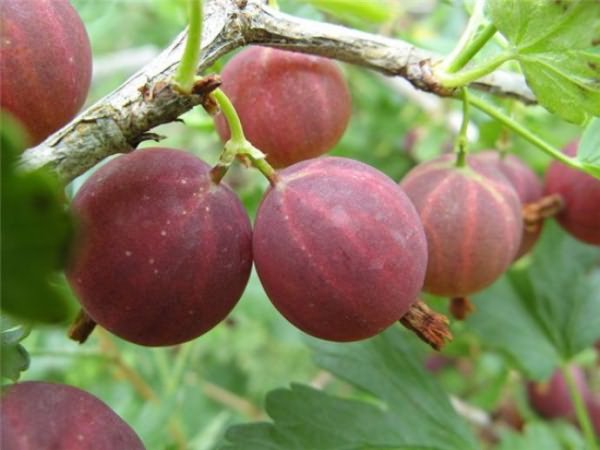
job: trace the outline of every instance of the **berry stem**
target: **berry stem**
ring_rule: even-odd
[[[182,377],[192,349],[195,341],[192,341],[180,346],[173,367],[166,384],[165,389],[166,398],[172,396],[176,390],[182,383]]]
[[[160,398],[147,381],[122,358],[122,354],[116,346],[108,333],[101,329],[98,331],[98,337],[102,354],[106,356],[116,367],[119,372],[121,377],[125,378],[133,387],[136,392],[146,401],[156,404],[160,404]],[[168,430],[170,435],[177,443],[179,448],[186,448],[187,439],[182,427],[181,421],[179,417],[175,416],[169,418],[168,425]]]
[[[231,136],[230,140],[226,142],[222,153],[217,164],[211,170],[211,177],[214,183],[219,183],[232,163],[236,156],[242,156],[248,158],[254,167],[260,171],[269,181],[273,186],[277,180],[277,174],[275,170],[265,159],[265,154],[251,144],[245,137],[240,119],[232,103],[225,93],[220,89],[216,89],[210,94],[218,105],[226,120],[229,126]]]
[[[188,0],[189,22],[188,34],[183,55],[174,79],[174,84],[181,93],[190,94],[194,85],[196,73],[196,67],[199,59],[201,48],[202,26],[203,17],[202,4],[202,0]]]
[[[475,307],[471,301],[466,297],[457,297],[450,299],[450,305],[449,310],[453,317],[457,320],[464,320],[471,314],[475,311]]]
[[[68,334],[69,338],[81,344],[85,342],[94,330],[96,326],[96,322],[81,308],[79,312],[69,329]]]
[[[594,173],[588,170],[575,158],[570,158],[524,127],[511,118],[483,100],[474,96],[470,96],[470,104],[497,120],[508,128],[515,132],[550,156],[571,167],[585,172],[595,177]]]
[[[504,51],[488,59],[470,69],[461,71],[456,73],[451,73],[441,70],[436,71],[436,76],[442,86],[449,88],[464,86],[492,72],[506,61],[514,58],[514,54],[509,51]]]
[[[233,105],[228,97],[222,90],[218,88],[213,91],[211,95],[217,103],[228,124],[231,135],[231,141],[242,145],[246,140],[241,122],[237,113]]]
[[[541,227],[544,220],[548,218],[553,217],[559,213],[564,207],[564,199],[558,194],[552,194],[543,197],[534,202],[524,204],[522,208],[522,212],[525,229],[529,232],[537,232]]]
[[[467,135],[469,120],[469,96],[466,88],[462,88],[461,90],[463,102],[463,113],[462,122],[455,143],[455,151],[457,154],[456,167],[464,167],[466,164],[466,158],[468,151],[468,140]]]
[[[575,410],[577,420],[582,430],[587,443],[586,447],[590,450],[599,450],[595,437],[595,433],[588,412],[581,394],[571,371],[567,365],[563,365],[561,368],[562,373],[568,387]]]

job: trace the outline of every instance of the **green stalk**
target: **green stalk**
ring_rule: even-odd
[[[241,122],[237,113],[233,105],[227,96],[220,88],[214,90],[211,94],[213,98],[217,103],[227,122],[228,123],[232,141],[239,144],[243,144],[246,140]]]
[[[183,55],[174,79],[175,85],[182,93],[191,94],[196,74],[196,69],[199,59],[201,48],[202,26],[203,19],[202,0],[188,0],[189,12],[189,23],[188,34]]]
[[[195,341],[191,341],[180,346],[171,372],[165,387],[165,398],[171,396],[182,381],[183,372]]]
[[[269,181],[272,186],[274,186],[278,179],[277,174],[275,170],[263,157],[259,158],[255,158],[251,156],[247,155],[251,161],[254,167],[260,171]]]
[[[468,44],[472,41],[473,37],[481,23],[483,18],[483,11],[485,0],[476,0],[473,10],[469,18],[467,25],[454,49],[444,59],[442,66],[447,72],[450,66],[456,64],[456,60],[465,50]],[[461,69],[459,68],[455,70]]]
[[[560,368],[569,390],[571,399],[574,406],[577,419],[586,440],[587,444],[586,448],[589,450],[599,450],[595,437],[595,433],[588,412],[581,394],[578,388],[574,377],[568,366],[566,364]]]
[[[211,171],[211,178],[215,183],[219,183],[227,171],[236,156],[243,156],[248,158],[254,167],[258,169],[269,181],[273,186],[277,180],[277,176],[276,172],[270,164],[264,159],[265,155],[258,149],[253,146],[245,137],[240,119],[233,105],[225,93],[220,89],[216,89],[211,94],[212,97],[219,106],[229,126],[231,137],[226,144],[217,164]]]
[[[157,349],[154,353],[154,359],[155,365],[159,373],[160,378],[165,386],[167,385],[169,377],[169,365],[166,350],[164,349]]]
[[[457,56],[453,61],[451,61],[446,70],[449,73],[455,73],[464,67],[481,49],[493,36],[497,30],[495,26],[491,23],[484,27],[484,28]]]
[[[467,147],[468,143],[467,133],[469,120],[469,96],[466,88],[462,88],[461,90],[463,102],[463,114],[461,126],[455,142],[455,151],[457,154],[456,167],[464,167],[466,164],[466,158],[468,151]]]
[[[449,73],[455,73],[464,67],[481,49],[494,35],[497,30],[494,24],[490,23],[485,26],[481,32],[475,36],[463,50],[459,52],[453,60],[448,63],[446,70]]]
[[[442,85],[449,88],[454,87],[464,86],[492,72],[501,65],[514,57],[513,53],[509,51],[503,51],[497,55],[470,69],[461,71],[456,73],[450,73],[447,71],[438,71],[436,75]]]
[[[587,173],[593,174],[586,170],[578,160],[567,156],[512,119],[483,100],[472,95],[470,98],[470,104],[480,110],[497,120],[505,126],[518,134],[528,141],[533,144],[552,157],[567,165],[576,169],[585,171]]]

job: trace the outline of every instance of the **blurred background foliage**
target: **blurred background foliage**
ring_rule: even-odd
[[[62,382],[83,388],[104,400],[136,430],[149,449],[184,449],[206,450],[217,448],[230,424],[267,419],[264,403],[267,392],[297,381],[349,397],[363,397],[362,393],[314,364],[306,339],[274,310],[254,274],[244,295],[228,320],[202,337],[187,344],[170,348],[140,348],[98,329],[83,346],[66,338],[66,326],[38,326],[17,336],[30,355],[29,369],[22,374],[21,380],[48,380]],[[344,137],[331,154],[359,159],[376,167],[398,181],[414,164],[453,148],[453,134],[460,122],[460,104],[425,94],[416,95],[404,85],[361,68],[342,64],[353,94],[353,117]],[[72,0],[86,25],[93,46],[94,76],[88,105],[110,92],[161,50],[186,26],[185,0]],[[282,11],[311,19],[334,22],[404,40],[440,53],[449,53],[465,25],[470,2],[423,0],[305,0],[278,0]],[[447,393],[494,415],[511,398],[525,418],[536,417],[526,404],[521,378],[514,369],[514,357],[491,350],[485,338],[486,325],[453,324],[455,339],[436,360],[435,375]],[[181,117],[185,123],[173,123],[154,130],[167,138],[157,145],[187,149],[211,164],[216,162],[221,146],[211,118],[200,107]],[[470,149],[504,148],[519,155],[541,175],[549,161],[542,152],[507,131],[488,117],[473,112]],[[508,109],[513,117],[559,148],[580,133],[580,129],[556,118],[539,107],[527,107],[509,100],[494,100],[499,105]],[[258,172],[235,165],[225,180],[235,188],[253,217],[267,183]],[[590,350],[577,355],[579,363],[591,369],[597,356]],[[417,342],[414,359],[424,360],[430,351]],[[568,437],[576,431],[565,423],[552,431]],[[506,439],[499,448],[520,448],[508,430]],[[71,196],[86,178],[85,174],[66,189]],[[446,312],[446,302],[430,299],[437,308]],[[218,72],[230,54],[207,72]],[[527,430],[531,434],[546,432],[541,424],[540,428]],[[14,331],[13,323],[2,328]],[[527,258],[519,267],[530,264]]]

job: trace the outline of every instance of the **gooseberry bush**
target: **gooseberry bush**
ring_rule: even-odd
[[[600,33],[600,3],[583,0],[477,0],[425,2],[326,0],[207,0],[127,2],[0,0],[1,212],[2,249],[0,447],[8,449],[142,449],[312,450],[415,449],[460,450],[600,449]]]

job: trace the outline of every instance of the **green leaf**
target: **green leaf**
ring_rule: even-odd
[[[17,381],[20,376],[20,373],[29,367],[29,356],[26,350],[19,342],[25,338],[30,333],[27,327],[18,324],[4,316],[0,316],[0,362],[1,374],[3,378],[7,378],[13,381]]]
[[[545,225],[544,235],[537,245],[533,254],[533,260],[528,272],[535,295],[534,311],[539,321],[543,324],[555,347],[567,361],[600,337],[600,301],[599,290],[600,274],[591,270],[600,262],[600,250],[597,246],[586,245],[574,239],[551,221]]]
[[[502,436],[500,445],[495,450],[530,450],[534,449],[553,450],[585,450],[585,445],[580,436],[571,425],[559,423],[551,425],[537,422],[527,424],[522,432],[507,432]]]
[[[559,355],[548,339],[542,326],[530,312],[528,303],[519,294],[516,287],[508,276],[504,276],[489,288],[472,298],[476,306],[476,312],[470,316],[467,322],[469,326],[481,339],[484,345],[500,352],[507,356],[524,372],[531,378],[541,378],[552,371],[560,359]]]
[[[544,226],[544,232],[536,246],[529,266],[515,268],[489,288],[474,297],[476,312],[469,317],[467,324],[481,339],[485,346],[496,349],[509,357],[529,378],[542,379],[550,375],[561,361],[570,359],[600,337],[600,298],[597,293],[600,289],[600,273],[591,270],[600,259],[600,249],[578,242],[566,233],[553,221],[548,221]]]
[[[587,0],[559,0],[555,1],[543,0],[489,0],[487,5],[490,18],[496,27],[511,44],[529,85],[540,103],[550,111],[569,121],[580,124],[585,122],[591,115],[600,116],[600,3]]]
[[[470,450],[478,447],[465,422],[453,410],[446,395],[432,376],[424,371],[420,353],[412,344],[413,337],[397,328],[393,328],[378,336],[362,342],[343,344],[311,340],[311,346],[316,352],[316,361],[318,365],[363,391],[362,399],[341,399],[307,386],[292,385],[290,389],[278,389],[267,396],[266,410],[275,423],[260,423],[237,426],[230,429],[226,435],[228,442],[223,448],[229,450],[279,449],[292,450],[317,449],[321,450],[410,449]]]
[[[583,162],[582,165],[585,171],[596,178],[600,179],[600,164],[591,164]]]
[[[307,0],[307,2],[316,8],[334,16],[343,21],[354,21],[357,19],[374,23],[384,23],[392,18],[392,9],[389,1],[381,0],[364,1],[348,0]]]
[[[2,310],[10,314],[29,320],[48,322],[64,321],[73,313],[73,306],[69,298],[54,285],[55,278],[64,266],[68,250],[72,227],[71,220],[66,210],[64,195],[60,184],[54,176],[45,170],[23,173],[16,170],[15,163],[23,148],[7,117],[2,117],[3,125],[1,132],[1,195],[0,199],[2,220],[1,277]]]
[[[589,166],[597,167],[600,172],[600,119],[594,118],[587,126],[583,134],[577,150],[577,159]]]

